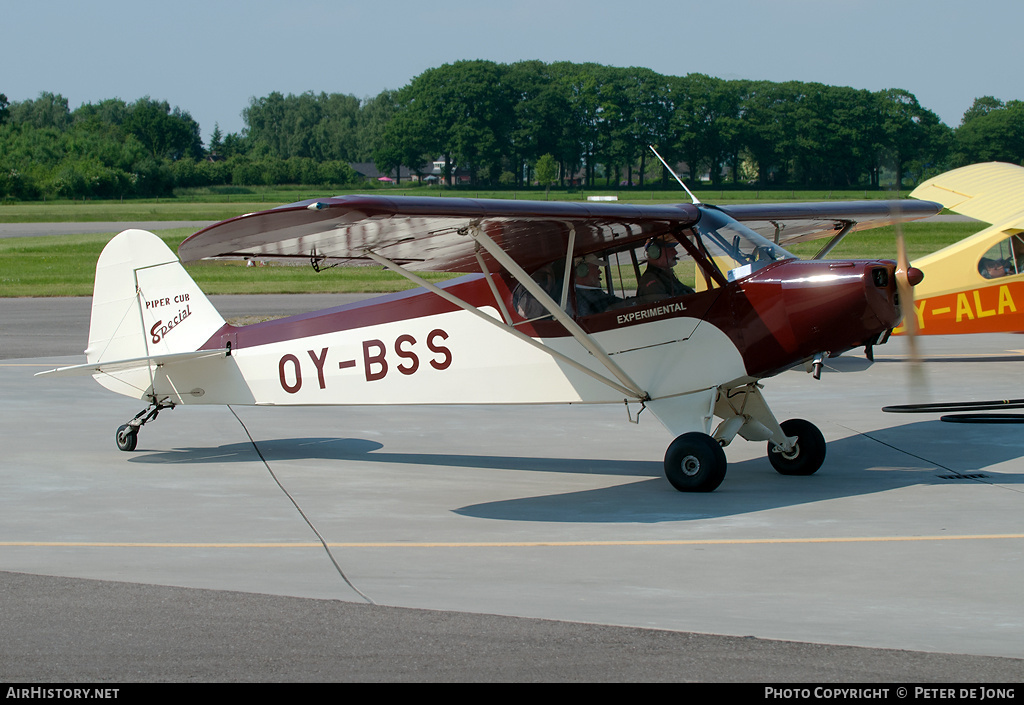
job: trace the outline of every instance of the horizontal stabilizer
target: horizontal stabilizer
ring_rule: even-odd
[[[144,369],[150,365],[160,366],[213,357],[229,355],[230,348],[218,349],[166,354],[146,357],[88,363],[53,369],[37,373],[35,376],[79,376],[121,372],[138,369]]]

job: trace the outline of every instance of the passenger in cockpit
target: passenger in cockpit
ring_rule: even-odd
[[[541,303],[529,293],[523,285],[519,284],[515,289],[513,295],[513,306],[519,315],[528,320],[543,317],[549,313]],[[556,274],[555,263],[550,263],[542,267],[532,274],[532,278],[546,294],[557,301],[559,291],[561,287],[560,281],[561,277]]]
[[[578,316],[586,316],[622,306],[627,302],[607,292],[601,285],[601,268],[607,266],[607,261],[599,259],[595,254],[589,254],[584,257],[578,258],[575,263],[575,282],[576,308]]]

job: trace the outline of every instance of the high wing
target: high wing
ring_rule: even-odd
[[[953,170],[927,180],[911,192],[911,197],[936,201],[954,212],[991,224],[1001,224],[1004,229],[1009,228],[1024,229],[1024,167],[1008,163],[991,162],[971,165]]]
[[[228,220],[194,234],[178,247],[182,262],[211,258],[310,258],[324,266],[347,261],[369,261],[367,251],[401,264],[412,271],[480,272],[477,243],[469,233],[471,229],[483,231],[514,261],[528,272],[565,255],[570,236],[574,239],[573,252],[581,255],[622,240],[656,236],[694,223],[701,217],[697,207],[687,204],[651,205],[602,204],[449,198],[365,196],[361,195],[309,200]],[[482,253],[489,268],[497,264],[487,253]]]
[[[880,200],[876,201],[849,201],[777,204],[750,204],[723,206],[721,210],[766,238],[784,247],[797,243],[827,237],[844,236],[852,232],[885,226],[893,223],[924,218],[937,214],[941,209],[941,205],[923,200],[906,200],[890,201]]]
[[[489,269],[498,264],[489,253],[482,253],[470,230],[481,231],[526,272],[564,256],[571,239],[574,256],[604,249],[617,242],[655,237],[695,223],[700,219],[700,207],[690,204],[640,205],[601,203],[532,202],[509,200],[360,195],[308,200],[231,219],[202,230],[181,243],[178,253],[183,262],[209,258],[310,258],[320,267],[348,261],[370,261],[369,251],[413,271],[480,272],[479,253]],[[833,243],[849,232],[935,215],[941,208],[938,204],[919,201],[866,201],[793,204],[758,204],[723,207],[721,211],[781,245],[833,235]]]

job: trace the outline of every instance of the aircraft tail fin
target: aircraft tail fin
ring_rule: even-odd
[[[155,357],[195,351],[210,339],[224,324],[224,320],[182,266],[175,255],[159,237],[146,230],[125,230],[112,239],[103,250],[97,263],[88,346],[85,352],[89,363],[97,363]]]

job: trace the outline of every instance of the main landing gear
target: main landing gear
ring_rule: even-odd
[[[134,418],[125,424],[119,426],[115,434],[115,441],[119,450],[128,452],[136,450],[139,429],[145,424],[156,419],[160,411],[166,409],[173,409],[175,405],[166,400],[155,401],[148,407],[139,412]]]
[[[720,441],[709,435],[698,432],[690,432],[677,437],[666,451],[664,462],[666,477],[675,488],[682,492],[712,492],[724,481],[727,467],[727,460]],[[813,424],[802,419],[791,419],[779,425],[785,437],[795,439],[788,448],[769,441],[767,447],[769,461],[778,473],[785,475],[811,475],[821,467],[826,455],[826,442],[820,430]]]
[[[720,388],[715,392],[711,407],[703,418],[706,425],[716,416],[723,419],[713,433],[689,432],[677,437],[666,451],[664,465],[667,479],[677,490],[685,492],[709,492],[715,490],[724,480],[728,464],[723,449],[738,435],[750,441],[767,441],[768,459],[777,472],[783,475],[812,475],[822,466],[826,455],[826,443],[820,429],[804,419],[793,419],[780,423],[776,420],[760,392],[760,386],[754,382],[728,389]]]

